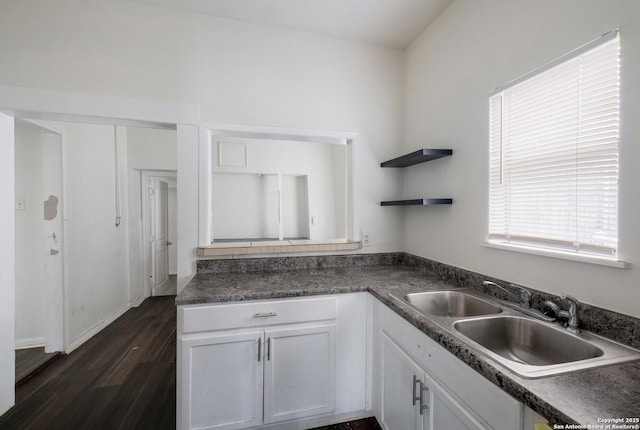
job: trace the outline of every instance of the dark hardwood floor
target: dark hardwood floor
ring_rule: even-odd
[[[62,355],[19,387],[16,392],[16,406],[0,417],[0,429],[40,430],[72,430],[81,429],[164,430],[175,429],[176,415],[176,309],[174,305],[175,296],[149,297],[140,307],[131,309],[113,323],[69,355]],[[315,430],[376,430],[380,429],[375,419],[366,419],[331,426],[321,427]]]
[[[312,430],[381,430],[380,426],[374,417],[370,418],[345,423],[319,427]]]
[[[62,356],[17,389],[15,406],[0,418],[0,429],[164,429],[175,429],[175,404],[176,312],[174,304],[174,296],[148,298],[140,307],[131,309],[113,323],[69,355]]]
[[[16,386],[21,385],[36,374],[45,367],[61,353],[57,352],[51,353],[46,353],[44,347],[37,347],[35,348],[31,348],[19,349],[15,351],[16,373],[15,371]]]

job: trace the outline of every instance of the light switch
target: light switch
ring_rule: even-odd
[[[25,210],[25,200],[22,198],[20,198],[16,200],[15,209],[18,210]]]

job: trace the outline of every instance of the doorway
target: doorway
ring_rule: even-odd
[[[63,133],[39,121],[16,119],[14,132],[15,228],[15,311],[16,384],[36,371],[65,349],[64,287],[63,176]]]
[[[149,198],[147,203],[148,213],[148,229],[149,235],[147,239],[150,264],[150,287],[152,296],[176,295],[177,289],[176,279],[177,275],[177,255],[174,244],[177,239],[177,176],[176,172],[165,172],[165,176],[147,176],[147,186]]]
[[[173,159],[180,176],[180,204],[178,208],[180,223],[180,243],[178,247],[178,289],[183,288],[196,272],[196,259],[191,250],[198,237],[198,169],[199,139],[199,105],[184,104],[83,93],[73,93],[0,85],[0,198],[6,205],[0,205],[0,235],[5,241],[5,245],[0,251],[0,293],[4,299],[0,301],[0,377],[0,413],[7,411],[15,402],[15,234],[14,119],[16,115],[42,120],[86,122],[96,124],[150,127],[169,127],[176,131],[176,142],[180,149],[180,158],[173,152]],[[66,322],[66,350],[79,345],[119,315],[122,309],[118,308],[102,321],[83,333],[71,335],[71,324]],[[79,291],[86,291],[84,282],[77,282],[65,276],[68,291],[77,286]],[[92,317],[96,314],[89,307],[81,305],[75,309],[85,317]],[[112,304],[97,294],[85,294],[93,303]],[[65,316],[72,315],[68,294],[65,298]],[[135,306],[134,297],[125,294],[128,303]],[[65,151],[65,160],[70,152]],[[120,282],[112,285],[124,285]]]
[[[178,266],[177,261],[177,209],[177,171],[172,170],[131,169],[129,178],[130,216],[130,233],[131,237],[130,246],[132,290],[131,295],[133,304],[138,303],[150,296],[176,295]]]

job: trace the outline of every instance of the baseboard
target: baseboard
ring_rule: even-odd
[[[131,300],[131,307],[139,307],[146,298],[147,297],[142,296]]]
[[[128,303],[114,312],[106,318],[100,322],[90,329],[86,331],[76,340],[68,344],[65,352],[68,354],[80,346],[92,337],[98,333],[118,318],[131,308],[131,304]]]
[[[39,337],[37,338],[16,339],[15,344],[15,349],[23,349],[41,347],[45,346],[45,337]]]

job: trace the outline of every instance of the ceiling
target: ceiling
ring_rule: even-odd
[[[403,48],[417,37],[453,0],[127,0],[149,5],[183,11],[187,11],[263,25],[283,28],[395,48]]]

